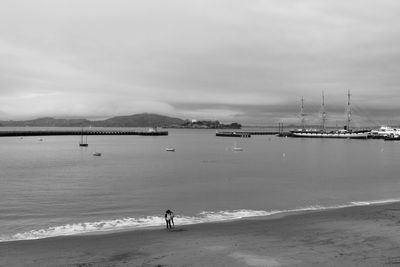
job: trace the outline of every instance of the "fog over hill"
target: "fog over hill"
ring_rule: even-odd
[[[180,118],[176,118],[155,114],[143,113],[134,115],[113,117],[108,119],[102,120],[93,121],[85,119],[58,119],[50,117],[47,117],[30,120],[18,121],[0,121],[0,126],[16,127],[20,126],[43,127],[87,127],[91,126],[96,127],[144,127],[165,126],[178,125],[182,124],[186,121]]]

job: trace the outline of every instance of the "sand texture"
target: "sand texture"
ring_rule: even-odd
[[[202,224],[186,226],[179,226],[179,217],[176,220],[177,227],[171,231],[164,229],[134,231],[97,235],[61,237],[37,240],[0,243],[0,266],[400,266],[400,202],[391,204],[348,208],[317,212],[311,212],[276,218],[256,218],[231,222]]]

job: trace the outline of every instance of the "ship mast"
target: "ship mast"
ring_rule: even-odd
[[[346,112],[347,116],[347,119],[346,130],[350,131],[348,130],[350,130],[349,126],[350,128],[351,114],[350,98],[350,95],[351,97],[350,90],[348,90],[348,100]]]
[[[304,99],[302,96],[301,101],[301,107],[300,112],[301,122],[301,126],[304,131],[305,128],[305,118],[306,114],[304,112]]]
[[[321,113],[322,119],[322,129],[324,132],[325,128],[325,124],[327,115],[325,108],[324,97],[324,93],[322,90],[322,115]]]

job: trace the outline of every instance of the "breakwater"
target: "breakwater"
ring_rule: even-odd
[[[128,135],[151,136],[167,136],[169,131],[143,131],[121,130],[114,130],[110,129],[111,130],[53,130],[27,130],[5,131],[0,131],[0,137],[11,137],[34,136],[56,136],[77,135]]]
[[[222,132],[216,132],[216,136],[223,137],[235,137],[248,138],[252,136],[253,135],[276,135],[279,133],[276,131],[244,131],[236,132],[238,131],[233,132],[229,131],[226,131]]]
[[[276,135],[280,133],[277,131],[252,131],[248,132],[245,132],[251,135]]]

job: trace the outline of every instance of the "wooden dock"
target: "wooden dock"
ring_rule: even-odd
[[[92,129],[90,130],[32,130],[28,130],[6,131],[0,131],[0,137],[11,137],[34,136],[56,136],[77,135],[128,135],[151,136],[167,136],[169,131],[143,131],[121,130],[98,130]]]
[[[221,137],[236,137],[245,138],[249,138],[252,136],[248,133],[244,132],[227,132],[223,131],[225,132],[216,132],[216,136]]]
[[[229,131],[225,131],[223,132],[218,132],[217,131],[216,136],[223,137],[235,137],[248,138],[252,136],[253,135],[276,135],[279,133],[276,131],[234,131],[236,132]]]
[[[277,131],[251,131],[246,133],[249,133],[247,134],[254,135],[276,135],[280,133]]]

